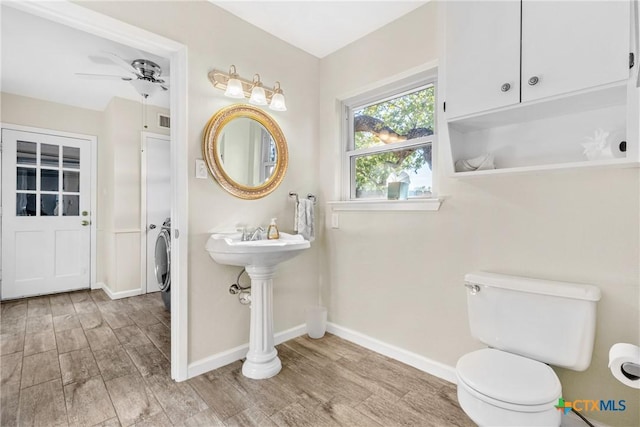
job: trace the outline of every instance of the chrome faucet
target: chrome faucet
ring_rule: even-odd
[[[250,229],[243,228],[242,237],[242,241],[251,241],[262,240],[262,234],[265,230],[261,227],[258,227],[252,230]]]

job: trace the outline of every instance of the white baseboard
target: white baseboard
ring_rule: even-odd
[[[399,361],[416,368],[422,371],[452,383],[456,383],[456,375],[454,367],[438,362],[420,355],[373,338],[356,331],[329,322],[327,325],[327,331],[339,337],[386,356]]]
[[[141,289],[136,289],[124,291],[114,292],[103,282],[97,282],[95,289],[103,289],[108,296],[113,300],[130,297],[140,295],[142,294]]]
[[[249,343],[221,352],[189,364],[187,372],[187,378],[191,378],[219,368],[244,358],[248,351]],[[279,344],[294,338],[304,335],[306,332],[306,324],[302,324],[290,329],[274,334],[274,341],[275,345]]]

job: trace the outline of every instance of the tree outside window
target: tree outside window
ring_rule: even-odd
[[[422,197],[431,195],[432,143],[434,132],[435,87],[432,83],[394,97],[361,107],[352,109],[352,125],[353,133],[350,145],[350,149],[347,153],[351,162],[352,198],[387,198],[387,189],[390,182],[408,182],[408,197]]]

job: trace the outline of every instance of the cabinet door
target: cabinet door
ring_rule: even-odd
[[[508,1],[452,1],[446,3],[446,111],[448,118],[453,118],[519,103],[520,96],[520,2]]]
[[[630,29],[630,5],[628,1],[546,1],[524,0],[522,4],[522,102],[529,101],[620,81],[628,78],[629,70],[628,66]]]

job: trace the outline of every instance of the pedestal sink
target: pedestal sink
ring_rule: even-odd
[[[296,256],[306,249],[310,247],[310,243],[298,235],[292,235],[280,232],[280,239],[274,240],[241,241],[241,233],[229,234],[214,234],[207,240],[206,249],[213,260],[221,264],[245,267],[251,279],[251,313],[249,349],[242,370],[244,376],[254,379],[265,379],[276,375],[281,369],[282,365],[274,346],[273,327],[273,305],[272,301],[273,275],[278,264]]]

